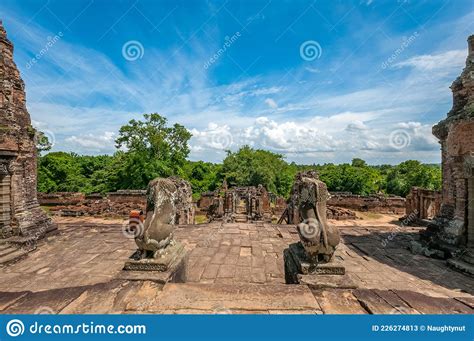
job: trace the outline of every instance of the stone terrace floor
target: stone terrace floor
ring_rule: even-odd
[[[474,282],[472,278],[449,269],[444,261],[411,254],[406,248],[410,240],[417,238],[419,228],[411,227],[401,228],[394,224],[396,216],[384,216],[375,220],[331,221],[340,228],[343,240],[336,253],[336,257],[345,264],[347,272],[358,286],[358,290],[338,289],[312,290],[305,285],[284,285],[283,250],[298,239],[294,226],[257,223],[243,223],[227,224],[217,223],[179,227],[176,232],[176,238],[185,244],[189,252],[186,283],[170,283],[163,285],[148,281],[126,281],[118,278],[125,261],[135,250],[134,241],[125,237],[122,231],[124,221],[93,218],[57,218],[61,234],[39,245],[38,249],[19,262],[0,269],[0,313],[32,313],[36,312],[69,313],[324,313],[474,313]]]

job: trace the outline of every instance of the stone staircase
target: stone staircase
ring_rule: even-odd
[[[242,201],[236,206],[236,210],[234,216],[233,214],[233,218],[234,222],[239,223],[246,223],[248,220],[248,218],[246,206],[244,201]]]
[[[36,249],[36,239],[33,237],[15,237],[17,236],[4,239],[0,239],[0,267],[3,267],[9,265],[25,258],[28,254],[30,252]]]
[[[15,245],[14,245],[7,243],[2,243],[4,244],[0,244],[0,267],[8,265],[20,260],[26,257],[29,252],[29,251]]]

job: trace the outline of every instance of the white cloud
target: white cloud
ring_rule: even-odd
[[[230,148],[235,149],[243,145],[249,145],[255,148],[267,149],[290,156],[308,160],[315,157],[319,159],[333,153],[332,158],[337,159],[337,155],[356,155],[369,157],[381,163],[383,158],[392,158],[391,153],[402,157],[410,153],[415,153],[422,151],[436,153],[439,148],[438,143],[431,133],[431,126],[417,122],[399,122],[398,124],[388,125],[382,130],[373,128],[361,119],[371,116],[366,113],[342,113],[328,117],[315,117],[300,121],[284,121],[278,122],[267,117],[258,117],[251,125],[238,129],[233,129],[226,125],[220,125],[212,123],[203,131],[193,129],[192,149],[200,154],[204,153],[206,149],[221,150]],[[401,148],[397,147],[392,140],[392,132],[398,133],[401,131],[407,140]],[[217,138],[233,142],[225,148],[221,148],[213,141]],[[347,125],[347,117],[355,119]]]
[[[440,109],[440,102],[445,108],[450,105],[451,95],[448,87],[464,64],[466,51],[450,46],[450,50],[416,56],[400,62],[391,70],[398,75],[384,83],[384,77],[371,77],[372,83],[365,83],[356,87],[342,86],[336,90],[328,89],[331,82],[338,79],[328,69],[303,66],[287,77],[277,74],[246,78],[233,83],[216,85],[210,73],[202,67],[212,47],[196,45],[195,54],[191,55],[178,51],[169,62],[169,51],[158,51],[146,46],[144,58],[120,68],[101,52],[69,43],[68,33],[36,64],[27,71],[25,65],[30,55],[34,55],[52,33],[36,26],[23,28],[23,21],[8,15],[10,28],[22,42],[23,48],[14,50],[27,86],[27,102],[32,118],[41,123],[56,135],[56,144],[53,150],[64,150],[87,154],[114,151],[112,132],[117,132],[122,124],[147,112],[157,112],[168,117],[170,123],[179,122],[192,131],[191,158],[218,161],[224,157],[226,148],[235,149],[244,144],[281,152],[291,160],[303,162],[345,162],[354,157],[364,157],[375,162],[398,162],[402,159],[415,158],[431,161],[439,160],[438,146],[431,134],[431,125],[442,117],[448,109]],[[391,148],[388,140],[391,132],[397,129],[407,130],[411,140],[410,145],[402,151]],[[358,76],[367,70],[354,70],[349,64],[339,77]],[[401,68],[409,69],[409,74],[402,72]]]
[[[452,50],[444,52],[438,54],[428,55],[421,55],[413,57],[401,62],[395,64],[394,67],[412,67],[421,71],[432,71],[437,70],[456,69],[465,65],[464,61],[467,55],[466,49],[461,50]]]
[[[64,140],[74,146],[79,146],[96,152],[100,152],[107,153],[114,149],[115,132],[105,132],[101,135],[90,133],[77,136],[73,135]]]
[[[278,104],[272,99],[271,98],[267,98],[266,100],[265,98],[265,102],[270,108],[274,109],[278,108]]]

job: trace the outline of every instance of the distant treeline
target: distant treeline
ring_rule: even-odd
[[[189,152],[188,142],[191,136],[190,132],[178,123],[168,128],[166,118],[156,114],[144,115],[145,121],[133,120],[121,128],[116,142],[117,148],[123,147],[126,151],[117,151],[114,155],[82,156],[74,153],[52,152],[40,157],[38,171],[38,191],[43,192],[74,191],[88,193],[104,193],[121,189],[144,189],[149,181],[156,177],[165,177],[176,175],[190,181],[196,198],[202,192],[216,190],[225,178],[229,185],[247,186],[262,184],[271,192],[288,197],[295,175],[298,171],[314,169],[320,173],[320,179],[327,184],[329,191],[343,191],[364,195],[379,193],[392,194],[406,196],[412,186],[417,186],[432,189],[441,189],[441,171],[439,165],[426,165],[414,160],[407,161],[395,166],[389,165],[371,166],[361,159],[353,159],[351,164],[298,165],[286,162],[282,155],[263,150],[256,150],[246,146],[235,152],[227,151],[227,156],[222,163],[217,164],[200,161],[194,162],[187,160]]]

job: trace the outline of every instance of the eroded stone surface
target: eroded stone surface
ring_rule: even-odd
[[[243,284],[219,284],[187,283],[183,284],[167,283],[163,289],[151,298],[145,298],[142,302],[136,301],[137,305],[144,311],[156,313],[171,311],[178,313],[191,310],[197,312],[223,314],[235,311],[260,312],[266,312],[270,310],[289,311],[319,311],[320,307],[308,287],[302,286]]]
[[[17,245],[29,250],[35,248],[36,240],[53,231],[56,227],[40,207],[37,200],[36,184],[37,170],[37,152],[36,147],[37,135],[35,130],[31,125],[30,116],[26,108],[25,89],[24,83],[13,60],[13,46],[6,36],[6,32],[0,20],[0,239],[13,237]],[[0,261],[9,259],[0,252]]]
[[[433,134],[440,140],[442,161],[442,203],[440,213],[436,218],[434,224],[430,225],[423,235],[425,243],[430,247],[441,250],[445,253],[446,258],[451,257],[458,257],[468,248],[472,254],[474,250],[474,120],[474,34],[468,38],[468,56],[466,60],[466,65],[460,76],[452,83],[451,87],[453,95],[453,106],[446,118],[433,127]],[[474,263],[474,259],[464,258],[459,262],[462,269],[462,262],[466,262],[467,268]]]

